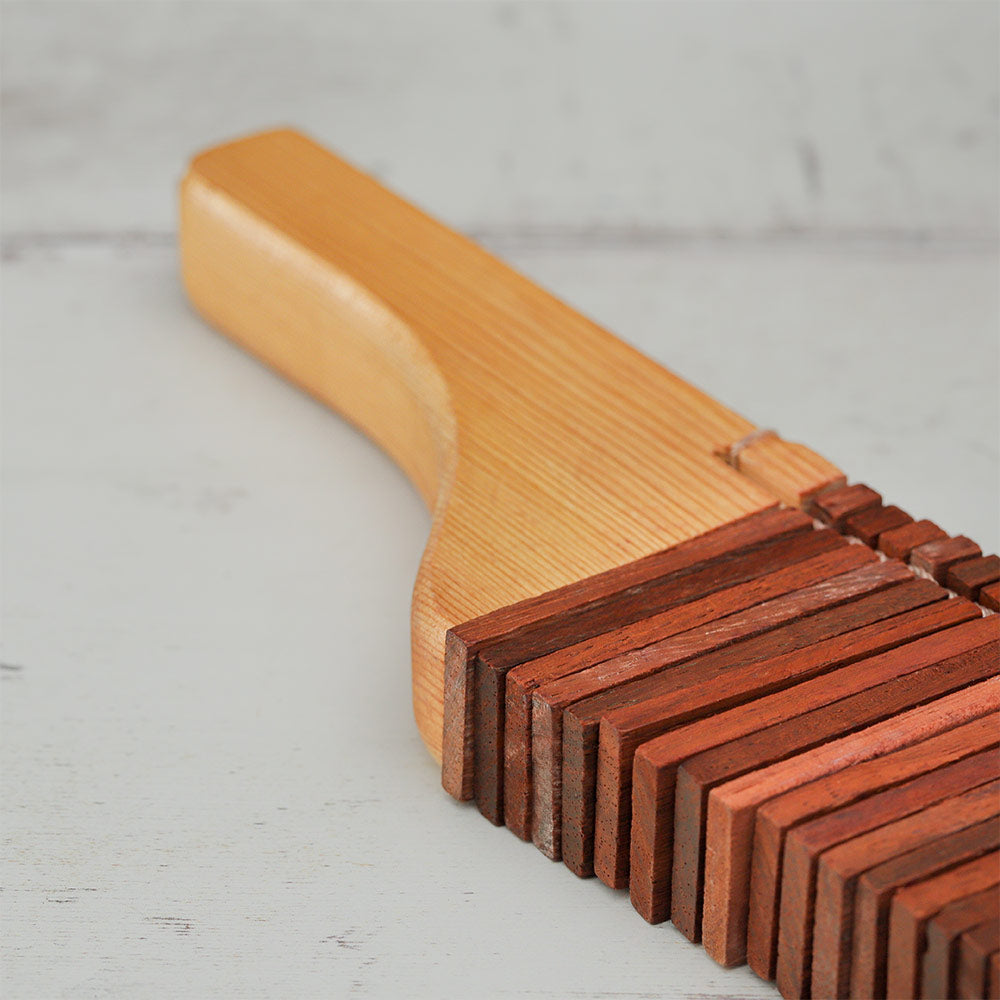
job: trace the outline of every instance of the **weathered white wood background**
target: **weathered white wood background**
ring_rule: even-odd
[[[411,488],[366,441],[204,328],[179,291],[173,242],[175,187],[187,157],[201,146],[272,123],[298,124],[459,228],[472,233],[579,307],[758,422],[806,441],[907,508],[997,549],[997,6],[954,3],[840,4],[66,3],[3,4],[3,806],[2,981],[4,997],[316,996],[775,996],[746,970],[723,973],[667,926],[646,927],[623,896],[581,881],[444,795],[410,720],[407,603],[428,520]]]

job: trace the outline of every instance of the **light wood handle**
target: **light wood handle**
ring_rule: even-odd
[[[782,499],[792,503],[842,477],[839,471],[803,448],[772,437],[747,450],[740,472],[718,454],[753,431],[753,425],[604,331],[486,253],[296,132],[277,130],[206,151],[193,161],[181,189],[181,244],[184,283],[194,304],[211,323],[364,430],[402,466],[433,512],[433,526],[415,586],[412,623],[414,709],[424,742],[441,759],[445,632],[460,622],[659,550]]]

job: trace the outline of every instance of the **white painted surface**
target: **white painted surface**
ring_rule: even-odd
[[[173,184],[195,147],[277,120],[299,124],[497,250],[533,277],[753,419],[806,441],[907,508],[997,549],[996,7],[989,5],[377,5],[6,3],[3,8],[3,662],[2,728],[3,996],[775,996],[747,970],[721,971],[667,926],[647,928],[621,895],[581,881],[442,794],[409,715],[407,604],[428,518],[398,472],[359,436],[205,329],[182,301],[171,243]]]

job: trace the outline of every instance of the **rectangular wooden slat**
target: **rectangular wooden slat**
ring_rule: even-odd
[[[925,543],[946,538],[947,534],[933,522],[925,519],[885,531],[879,536],[878,549],[890,557],[906,560],[914,548]]]
[[[813,821],[790,833],[785,846],[781,895],[779,937],[782,960],[783,987],[797,997],[810,995],[834,997],[847,994],[852,941],[848,938],[823,942],[824,947],[813,949],[814,887],[817,859],[824,851],[993,779],[1000,779],[1000,754],[993,748],[953,763],[855,804],[840,812]]]
[[[850,766],[827,777],[796,788],[763,804],[757,812],[752,847],[749,917],[747,936],[747,962],[761,978],[773,979],[777,953],[778,914],[782,898],[782,856],[787,832],[796,826],[842,811],[846,805],[954,761],[963,759],[1000,742],[1000,730],[991,714],[923,741],[877,758]]]
[[[994,883],[991,887],[948,906],[928,922],[926,929],[926,947],[922,962],[920,996],[926,1000],[932,1000],[955,995],[957,964],[957,945],[963,933],[987,923],[991,923],[1000,919],[1000,895]]]
[[[1000,580],[1000,556],[992,555],[964,561],[950,567],[946,574],[946,585],[960,595],[971,600],[977,600],[982,587]]]
[[[984,923],[964,933],[959,940],[955,982],[956,988],[955,992],[959,1000],[980,1000],[988,995],[989,987],[990,957],[1000,950],[1000,920],[992,920]]]
[[[912,523],[913,518],[895,505],[877,508],[872,508],[848,517],[845,521],[842,530],[847,534],[857,538],[870,547],[875,548],[881,533]]]
[[[684,677],[671,670],[655,669],[662,660],[662,651],[657,649],[654,656],[643,655],[624,670],[615,671],[611,676],[576,675],[536,691],[533,701],[533,742],[535,805],[535,822],[545,831],[559,821],[554,791],[561,786],[563,861],[579,875],[593,872],[594,828],[598,790],[598,728],[604,720],[656,697],[673,695],[684,686]],[[777,626],[823,609],[843,605],[862,595],[877,592],[907,580],[905,568],[897,563],[871,564],[773,602],[763,615],[759,608],[725,619],[727,631],[739,628],[753,637]],[[624,888],[628,862],[628,785],[624,786],[621,806],[616,798],[614,816],[607,831],[614,839],[615,867],[603,866],[601,877],[614,887]],[[631,754],[643,739],[630,737],[628,763],[620,769],[626,783],[631,771]],[[557,728],[562,723],[562,774],[553,763],[559,747]],[[583,683],[597,683],[599,692],[578,701]],[[573,703],[561,711],[567,681]],[[773,648],[756,654],[758,659],[774,652]],[[742,650],[733,650],[730,656],[741,656]]]
[[[543,628],[534,627],[481,648],[474,662],[473,721],[475,796],[480,812],[497,825],[503,820],[503,754],[505,678],[510,669],[523,662],[693,600],[784,566],[794,564],[835,548],[840,540],[825,532],[795,530],[802,522],[779,522],[771,530],[775,536],[746,545],[746,532],[732,536],[729,541],[741,547],[719,551],[718,539],[704,542],[698,562],[681,565],[670,573],[587,604],[547,622]],[[693,544],[685,550],[687,559],[699,554]]]
[[[870,508],[882,506],[882,496],[864,484],[854,484],[827,491],[814,498],[810,505],[810,512],[825,524],[839,530],[848,517]]]
[[[933,916],[951,905],[988,890],[1000,883],[1000,855],[995,851],[931,877],[898,892],[891,902],[888,933],[888,964],[886,974],[886,990],[889,996],[919,996],[922,973],[922,957],[926,944],[926,925]]]
[[[813,532],[830,550],[723,590],[719,590],[680,606],[574,644],[514,667],[506,675],[503,795],[505,824],[517,835],[528,840],[531,836],[531,705],[533,692],[540,686],[698,627],[835,575],[861,563],[855,559],[850,547],[832,533]]]
[[[982,554],[980,547],[964,535],[931,542],[920,545],[911,551],[909,560],[910,564],[933,577],[939,583],[944,584],[948,568],[960,561],[978,557]]]
[[[750,857],[755,813],[758,804],[794,786],[934,733],[978,714],[972,692],[960,691],[951,698],[915,709],[928,699],[954,691],[994,672],[999,643],[874,687],[716,751],[710,751],[682,765],[678,775],[675,821],[675,856],[672,919],[681,931],[696,940],[700,930],[706,951],[722,964],[733,965],[745,960]]]
[[[527,641],[566,620],[576,621],[615,595],[643,587],[649,582],[739,549],[746,549],[778,538],[809,531],[813,527],[806,514],[773,506],[667,549],[627,564],[479,616],[450,630],[446,639],[442,784],[453,797],[463,800],[474,798],[473,675],[475,660],[480,651],[497,642],[522,637]]]
[[[996,582],[982,587],[979,596],[979,602],[985,607],[994,612],[1000,611],[1000,582]]]
[[[799,678],[802,683],[689,725],[676,725],[678,706],[659,706],[660,734],[640,747],[635,758],[635,805],[632,843],[631,886],[633,904],[646,919],[656,923],[670,914],[676,774],[681,762],[697,754],[849,695],[864,686],[938,661],[952,645],[955,637],[946,633],[934,640],[933,634],[978,618],[978,612],[967,602],[949,601],[905,614],[770,661],[765,671],[776,678]],[[984,639],[976,633],[963,632],[972,648]],[[763,675],[765,665],[756,665]]]
[[[883,863],[861,875],[856,884],[854,911],[852,923],[851,997],[880,999],[886,996],[886,957],[890,901],[897,890],[915,884],[1000,848],[1000,816],[996,815],[987,820],[930,842]]]
[[[767,639],[753,640],[783,627],[782,634],[798,646],[815,640],[812,630],[826,629],[829,618],[812,619],[825,609],[840,606],[859,594],[883,590],[906,579],[895,567],[888,569],[847,545],[834,554],[838,570],[850,570],[763,603],[540,686],[532,695],[532,822],[534,842],[549,856],[558,857],[561,845],[561,788],[565,788],[562,773],[562,721],[565,710],[574,704],[583,712],[612,698],[628,700],[643,697],[644,683],[666,684],[675,689],[695,683],[699,673],[722,670],[755,655],[756,650],[767,647]],[[562,857],[578,875],[591,874],[592,852],[589,841],[585,857],[580,858],[572,849]],[[654,673],[663,680],[652,681]],[[932,600],[930,593],[922,600]]]
[[[990,782],[963,794],[832,848],[820,857],[817,871],[813,949],[814,955],[827,948],[837,948],[850,932],[854,903],[854,888],[859,875],[886,861],[955,831],[977,824],[995,814],[1000,782]],[[779,939],[777,982],[784,993],[782,953]],[[895,952],[890,940],[889,950],[890,966]]]

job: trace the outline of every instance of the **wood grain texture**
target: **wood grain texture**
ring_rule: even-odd
[[[866,661],[866,681],[862,689],[846,692],[836,683],[853,670],[827,675],[818,705],[803,697],[796,715],[688,759],[677,772],[671,921],[692,941],[702,938],[702,907],[712,910],[711,930],[713,950],[730,964],[743,960],[746,896],[749,890],[749,839],[752,835],[754,811],[766,790],[776,795],[798,781],[805,781],[878,752],[880,738],[890,747],[907,741],[907,729],[896,714],[996,672],[997,632],[981,619],[954,628]],[[885,720],[877,731],[848,739],[846,746],[855,757],[840,754],[840,737]],[[776,782],[768,781],[775,772],[754,772],[813,748],[818,751],[777,768]],[[950,718],[946,702],[928,714],[942,725]],[[715,786],[730,782],[723,795]]]
[[[715,450],[750,433],[752,425],[575,313],[480,249],[432,220],[301,135],[279,130],[210,150],[193,160],[180,199],[182,268],[189,297],[209,321],[365,430],[402,466],[434,512],[434,523],[414,592],[412,627],[414,710],[426,746],[441,759],[445,716],[455,721],[443,780],[453,795],[468,796],[464,691],[453,711],[444,710],[445,637],[449,627],[646,555],[773,504],[775,494],[719,460]],[[800,485],[803,496],[836,478],[838,470],[825,466],[817,482]],[[783,485],[789,475],[780,452],[770,457]],[[798,448],[785,463],[801,468]]]
[[[674,565],[672,570],[640,584],[632,582],[638,574],[622,570],[622,588],[616,593],[604,596],[605,580],[598,581],[593,592],[584,591],[580,605],[563,615],[483,645],[474,661],[472,718],[475,796],[481,813],[497,824],[504,814],[505,677],[514,666],[541,656],[574,662],[583,650],[599,644],[602,635],[632,625],[627,636],[644,627],[654,633],[661,613],[722,589],[765,574],[769,569],[799,563],[815,555],[838,548],[839,539],[809,529],[804,515],[786,511],[751,517],[688,543],[672,560],[660,559],[659,566]]]
[[[1000,582],[995,582],[982,587],[979,594],[979,602],[985,607],[994,612],[1000,611]]]
[[[858,483],[824,491],[813,499],[809,507],[810,512],[822,522],[838,530],[842,530],[846,518],[872,508],[879,508],[882,503],[882,496],[866,485]]]
[[[850,933],[835,939],[814,931],[815,877],[818,857],[837,845],[959,795],[992,779],[1000,778],[1000,755],[993,748],[932,770],[830,815],[813,820],[790,834],[786,843],[783,862],[778,949],[780,954],[782,988],[796,996],[846,996],[849,990],[852,943]]]
[[[981,556],[982,552],[977,544],[965,536],[956,537],[925,543],[911,551],[909,561],[913,566],[930,575],[940,583],[944,584],[948,569],[955,563]]]
[[[890,911],[888,937],[889,941],[886,987],[889,996],[920,997],[923,977],[923,954],[926,949],[926,927],[929,920],[941,911],[990,890],[1000,882],[1000,855],[994,850],[899,891],[893,898]],[[937,995],[944,997],[950,991],[946,989]]]
[[[882,533],[910,524],[913,519],[906,513],[896,506],[886,506],[882,507],[873,507],[847,517],[844,522],[843,529],[845,533],[857,538],[870,547],[875,548]]]
[[[984,1000],[988,993],[990,984],[990,961],[992,956],[1000,951],[1000,920],[993,919],[965,932],[960,938],[956,963],[955,993],[959,1000]]]
[[[698,753],[726,743],[856,691],[870,680],[870,664],[878,671],[878,657],[900,645],[915,643],[894,657],[896,670],[905,670],[911,655],[922,656],[917,641],[944,629],[979,618],[975,608],[966,602],[946,601],[853,631],[793,654],[776,657],[766,670],[774,679],[793,678],[802,681],[794,687],[759,697],[751,704],[740,706],[688,726],[671,727],[662,735],[642,745],[637,752],[633,772],[633,814],[630,883],[633,905],[648,921],[658,922],[670,915],[674,846],[674,819],[677,769],[684,760]],[[933,662],[941,649],[924,650],[924,662]],[[765,665],[755,667],[764,675]]]
[[[1000,920],[1000,893],[994,880],[989,887],[950,904],[929,920],[926,927],[926,946],[921,965],[920,996],[926,1000],[955,995],[957,983],[957,954],[959,940],[965,932]],[[993,858],[992,878],[1000,880],[1000,855]]]
[[[554,802],[557,783],[561,784],[563,861],[579,875],[592,872],[598,793],[603,789],[606,796],[599,816],[602,826],[616,837],[614,873],[603,873],[618,889],[626,884],[627,848],[623,839],[620,852],[617,840],[628,837],[631,754],[649,731],[626,720],[627,739],[615,742],[601,760],[599,730],[611,731],[624,714],[627,718],[684,688],[686,677],[697,673],[697,663],[677,673],[676,664],[743,639],[752,639],[805,615],[847,603],[855,597],[883,590],[905,580],[898,565],[872,563],[722,620],[717,628],[706,628],[704,632],[642,649],[624,665],[614,664],[612,670],[575,675],[537,690],[533,699],[533,755],[536,748],[534,781],[537,823],[554,824],[559,818],[547,803]],[[558,699],[567,685],[577,697],[582,683],[593,685],[599,691],[560,711]],[[546,769],[552,759],[545,748],[558,746],[557,725],[562,727],[562,770]],[[743,659],[742,646],[721,659],[731,663]],[[606,689],[605,676],[610,675],[616,685]]]
[[[860,875],[884,862],[956,831],[976,824],[995,815],[1000,783],[993,781],[913,815],[893,822],[831,849],[820,856],[816,879],[815,918],[813,934],[814,948],[820,947],[817,942],[841,941],[849,934],[854,907],[854,889]],[[890,933],[888,983],[888,996],[894,996],[892,963],[897,951],[893,946]],[[784,991],[780,940],[779,939],[778,986]]]
[[[524,663],[507,672],[504,717],[504,769],[503,792],[505,823],[516,834],[530,840],[532,787],[531,744],[532,693],[540,686],[693,628],[745,609],[836,573],[838,565],[846,569],[844,547],[836,543],[833,533],[811,532],[789,551],[789,556],[805,560],[776,569],[781,553],[776,547],[768,547],[762,568],[769,570],[764,575],[722,589],[730,579],[733,567],[709,565],[689,577],[703,579],[692,592],[708,595],[567,646]],[[812,544],[828,554],[808,558]],[[677,591],[690,589],[688,580],[675,582]],[[660,601],[669,608],[672,599]]]
[[[924,519],[882,532],[878,540],[878,549],[891,557],[906,560],[913,549],[928,542],[944,539],[948,534],[931,521]]]
[[[929,842],[888,861],[862,874],[856,883],[854,912],[852,920],[851,997],[880,1000],[886,996],[886,962],[890,903],[896,891],[973,860],[1000,847],[1000,816],[995,816],[982,822]]]
[[[949,567],[946,574],[946,585],[959,594],[972,600],[977,600],[982,587],[997,582],[1000,578],[1000,556],[990,555],[963,561]]]
[[[782,899],[783,856],[788,830],[824,815],[836,812],[858,799],[865,798],[917,775],[971,755],[1000,741],[995,718],[988,715],[923,741],[877,758],[850,766],[825,778],[801,786],[764,803],[757,812],[753,837],[747,946],[747,962],[764,979],[773,979],[777,953],[778,914]],[[814,842],[803,832],[803,837],[811,851]]]

